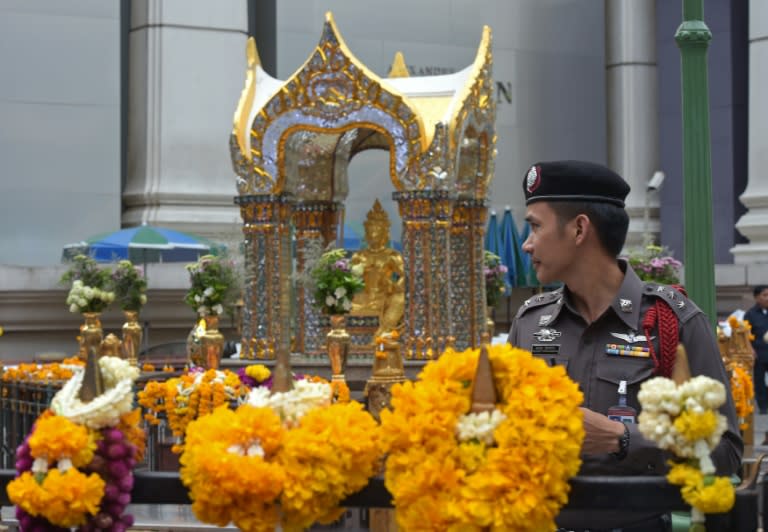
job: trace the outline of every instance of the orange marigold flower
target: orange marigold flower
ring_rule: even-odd
[[[71,460],[74,467],[83,467],[92,461],[96,446],[94,436],[85,426],[76,424],[62,416],[53,415],[39,418],[36,422],[35,428],[28,440],[32,456],[36,458],[46,458],[50,464],[66,458]]]

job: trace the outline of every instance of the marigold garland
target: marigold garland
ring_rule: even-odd
[[[749,426],[747,420],[749,416],[754,410],[754,406],[753,402],[754,396],[754,390],[751,377],[745,369],[739,364],[732,364],[731,369],[730,386],[735,405],[737,416],[740,422],[740,430],[746,430]]]
[[[210,369],[204,372],[194,370],[164,382],[148,381],[144,389],[137,394],[138,403],[145,409],[144,417],[151,424],[159,424],[161,415],[166,417],[172,432],[180,441],[184,436],[190,422],[211,412],[219,406],[239,401],[248,394],[248,387],[242,383],[238,375],[228,370],[223,371]],[[178,443],[171,449],[176,453],[181,452],[184,444]]]
[[[385,483],[394,498],[398,525],[404,530],[474,530],[482,528],[497,530],[544,530],[556,528],[553,520],[567,500],[569,478],[577,473],[580,463],[579,453],[584,435],[580,408],[583,397],[562,367],[549,367],[526,351],[505,345],[489,347],[488,352],[500,401],[497,405],[499,423],[493,432],[494,446],[478,440],[460,442],[456,435],[458,422],[470,409],[472,381],[476,370],[479,350],[447,351],[437,360],[426,365],[418,381],[394,386],[392,390],[392,411],[381,412],[383,449],[387,452]]]
[[[69,358],[59,363],[49,363],[40,365],[35,363],[22,363],[14,367],[7,367],[2,374],[2,380],[7,382],[14,381],[36,381],[40,382],[63,381],[71,378],[78,367],[82,367],[84,363],[78,359]]]
[[[272,408],[243,405],[233,411],[223,407],[190,423],[187,429],[185,447],[180,459],[182,482],[189,487],[195,515],[203,521],[223,526],[231,521],[244,531],[272,531],[279,524],[287,531],[305,529],[315,522],[327,523],[337,518],[343,510],[337,506],[343,498],[365,486],[376,470],[379,454],[377,424],[359,403],[351,402],[313,408],[299,419],[298,424],[288,428]]]
[[[9,498],[17,507],[17,516],[22,530],[64,530],[77,525],[89,530],[126,530],[133,522],[133,517],[123,512],[129,503],[133,482],[132,470],[138,457],[137,447],[131,441],[145,441],[143,432],[138,425],[140,418],[138,411],[122,413],[126,398],[119,390],[131,388],[136,373],[126,361],[104,356],[99,362],[105,387],[104,393],[84,404],[77,396],[82,380],[82,370],[78,371],[54,397],[51,408],[39,415],[30,433],[16,452],[16,469],[19,475],[6,486]],[[127,399],[129,405],[132,401],[131,393]]]

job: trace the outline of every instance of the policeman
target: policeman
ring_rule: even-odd
[[[639,433],[630,409],[641,410],[637,397],[641,383],[655,375],[671,375],[678,341],[686,347],[691,375],[707,375],[729,385],[710,323],[701,310],[674,287],[641,281],[625,261],[617,258],[625,243],[629,220],[623,203],[631,188],[618,174],[598,164],[578,161],[537,162],[524,176],[523,187],[527,205],[526,218],[532,229],[522,249],[529,254],[539,282],[543,285],[561,281],[564,287],[525,300],[514,318],[507,342],[528,350],[552,365],[561,365],[582,390],[585,437],[582,449],[582,475],[632,475],[665,474],[667,455]],[[577,529],[665,530],[664,518],[617,510],[601,516],[564,511],[557,521],[562,526]],[[743,447],[737,426],[731,394],[721,411],[728,419],[728,429],[711,455],[719,474],[736,474],[740,464]],[[609,409],[619,402],[619,387],[623,380],[629,412],[618,421],[608,417]]]

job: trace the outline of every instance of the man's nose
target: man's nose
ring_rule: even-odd
[[[522,248],[522,249],[525,253],[532,254],[532,252],[533,246],[531,241],[532,239],[532,235],[529,235],[523,243]]]

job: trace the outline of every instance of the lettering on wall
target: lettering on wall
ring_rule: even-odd
[[[411,76],[429,76],[453,74],[457,71],[455,68],[436,65],[407,65],[408,71]],[[511,81],[496,81],[496,98],[497,104],[512,104],[512,85]],[[392,65],[389,66],[390,70]]]
[[[496,96],[497,104],[512,104],[512,86],[511,82],[507,81],[506,82],[500,81],[496,81]]]

